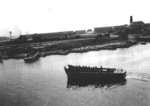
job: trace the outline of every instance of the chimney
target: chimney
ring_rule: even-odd
[[[130,18],[130,24],[133,23],[133,19],[131,15]]]

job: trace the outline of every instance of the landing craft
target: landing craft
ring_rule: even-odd
[[[99,68],[95,67],[79,66],[68,65],[64,67],[66,73],[69,79],[76,80],[76,81],[79,80],[79,81],[82,80],[91,79],[93,82],[93,80],[100,81],[116,81],[125,80],[126,75],[126,71],[122,70],[124,69],[108,68],[103,68],[102,66]]]

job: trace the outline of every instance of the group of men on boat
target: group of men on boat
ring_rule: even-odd
[[[117,69],[113,68],[103,68],[102,66],[99,68],[95,66],[95,67],[79,66],[81,65],[78,66],[68,65],[69,70],[72,71],[92,71],[96,72],[103,71],[113,72]]]

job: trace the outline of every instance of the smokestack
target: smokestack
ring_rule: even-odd
[[[130,18],[130,24],[133,23],[133,19],[131,15]]]

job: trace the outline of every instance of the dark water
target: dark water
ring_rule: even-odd
[[[12,59],[8,60],[4,60],[4,62],[0,64],[0,106],[150,106],[150,44],[145,45],[139,45],[132,47],[123,49],[119,49],[112,51],[105,50],[101,51],[95,51],[84,53],[72,53],[66,56],[56,55],[41,58],[37,61],[31,64],[26,64],[22,59],[18,60]],[[124,68],[127,72],[127,79],[125,82],[109,83],[104,84],[96,83],[76,83],[68,81],[66,74],[63,67],[67,64],[97,66],[103,65],[105,67],[109,67]]]

